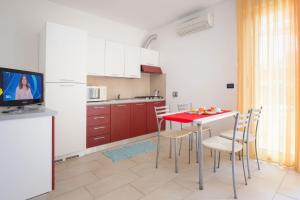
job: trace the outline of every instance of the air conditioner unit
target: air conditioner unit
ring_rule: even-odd
[[[185,20],[176,26],[177,35],[182,36],[193,33],[208,29],[209,28],[213,27],[214,20],[213,15],[214,14],[208,13],[208,14],[197,16],[191,17]]]

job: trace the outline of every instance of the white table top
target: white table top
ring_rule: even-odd
[[[11,120],[23,119],[28,118],[44,117],[47,116],[53,116],[57,115],[57,112],[53,110],[44,107],[40,107],[42,108],[32,110],[22,111],[17,111],[10,113],[0,113],[0,121]]]
[[[219,120],[230,117],[231,116],[233,116],[237,114],[239,112],[237,111],[232,111],[228,112],[220,114],[209,116],[194,120],[194,123],[199,124],[199,123],[204,124]]]

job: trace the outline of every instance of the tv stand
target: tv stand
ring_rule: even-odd
[[[55,177],[54,158],[54,137],[55,119],[56,112],[45,108],[37,111],[13,114],[4,114],[0,113],[0,130],[1,134],[0,145],[0,156],[1,160],[0,181],[1,190],[0,195],[0,199],[10,200],[13,199],[29,199],[54,190]],[[32,184],[27,184],[29,179]],[[8,182],[6,177],[10,177]],[[16,158],[18,159],[16,163]]]
[[[38,106],[21,106],[15,107],[11,109],[2,111],[3,114],[18,114],[34,111],[39,110],[44,107],[40,105],[36,105]]]

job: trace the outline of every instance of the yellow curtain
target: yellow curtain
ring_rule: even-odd
[[[295,12],[297,16],[298,14],[298,19],[296,16],[296,29],[298,32],[297,46],[298,50],[296,54],[296,73],[295,71],[296,77],[296,126],[295,149],[295,167],[298,172],[300,172],[300,4],[299,0],[298,0],[295,6]]]
[[[238,48],[238,108],[241,112],[245,112],[250,108],[257,108],[263,105],[263,113],[258,136],[258,150],[260,158],[277,162],[289,166],[296,166],[296,169],[300,171],[300,132],[300,66],[299,57],[300,51],[299,42],[300,36],[299,23],[300,19],[299,8],[300,0],[237,0]]]

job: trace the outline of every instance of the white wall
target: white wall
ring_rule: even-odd
[[[177,109],[176,105],[179,103],[191,102],[196,106],[202,105],[207,106],[216,105],[223,108],[236,109],[236,89],[226,89],[226,83],[236,83],[236,27],[235,4],[235,0],[226,0],[206,10],[214,13],[215,23],[214,28],[183,37],[177,36],[175,28],[177,23],[173,23],[152,32],[159,34],[158,39],[151,47],[160,51],[160,63],[164,71],[167,75],[167,102],[171,104],[173,109]],[[178,91],[179,97],[174,99],[172,96],[172,91]]]
[[[39,34],[46,21],[56,22],[57,23],[77,27],[89,31],[89,34],[111,40],[128,44],[140,46],[147,32],[133,27],[108,20],[73,9],[66,7],[44,0],[0,0],[0,66],[3,67],[15,68],[38,71],[38,54]]]

